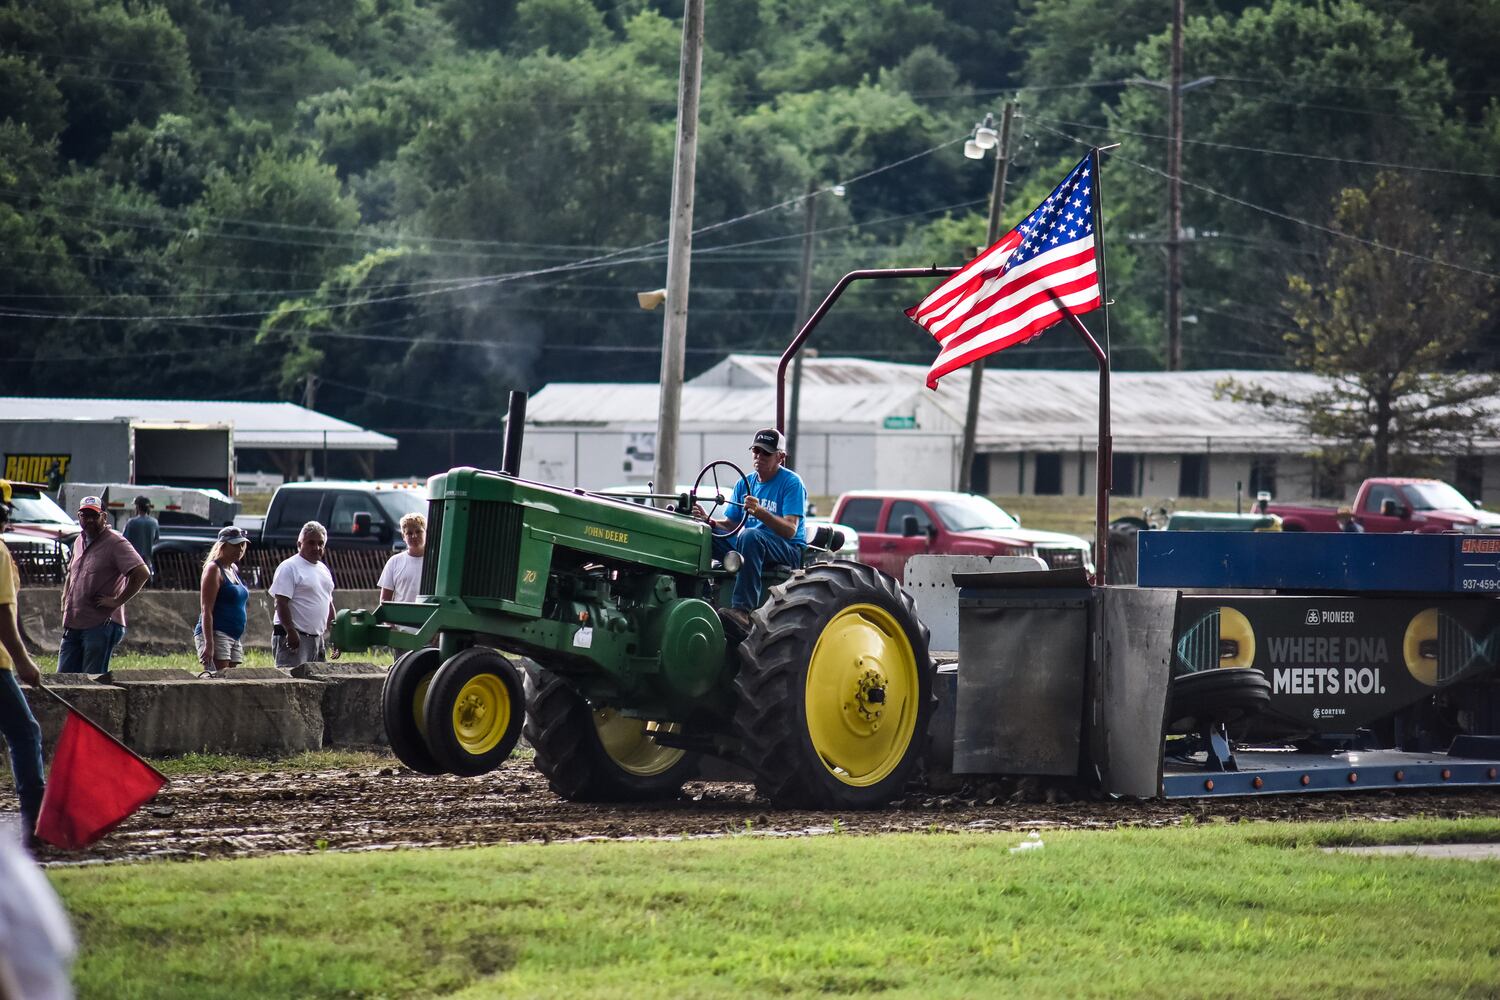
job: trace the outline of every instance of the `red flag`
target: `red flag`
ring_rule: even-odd
[[[37,824],[36,836],[50,844],[64,849],[81,849],[102,838],[157,793],[167,780],[161,773],[70,706],[55,753]]]
[[[939,378],[985,356],[1030,339],[1064,317],[1064,309],[1077,315],[1098,307],[1101,302],[1094,227],[1093,158],[1090,153],[1025,220],[905,313],[937,339],[942,346],[926,378],[928,387],[935,389]]]

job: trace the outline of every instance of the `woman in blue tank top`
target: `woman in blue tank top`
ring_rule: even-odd
[[[249,536],[243,529],[230,526],[222,529],[205,562],[200,582],[200,616],[194,630],[194,639],[199,658],[205,669],[201,676],[212,677],[243,662],[244,652],[241,640],[246,626],[248,591],[239,574],[238,564],[248,548]]]

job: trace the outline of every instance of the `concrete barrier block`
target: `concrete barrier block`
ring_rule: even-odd
[[[190,676],[185,680],[162,680],[122,684],[127,696],[125,742],[145,755],[175,755],[192,752],[218,752],[249,755],[280,755],[319,749],[323,745],[322,684],[284,678],[276,680],[196,679]]]
[[[124,739],[127,709],[126,692],[121,688],[96,682],[91,675],[66,675],[44,674],[42,682],[89,719],[116,737]],[[42,729],[44,753],[50,762],[67,713],[67,708],[42,691],[23,687],[27,700]]]
[[[383,723],[382,710],[382,692],[388,669],[386,664],[352,663],[312,663],[300,665],[291,670],[292,676],[318,682],[323,686],[322,706],[325,745],[332,747],[386,746],[389,742]]]
[[[162,668],[147,668],[113,671],[98,675],[100,682],[122,686],[167,681],[191,681],[197,679],[197,671],[182,668],[164,667]]]
[[[55,655],[59,649],[62,631],[61,588],[45,588],[33,587],[21,589],[18,596],[19,621],[23,638],[31,651]]]

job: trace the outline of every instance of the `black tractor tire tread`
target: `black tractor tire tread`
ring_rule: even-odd
[[[598,737],[590,706],[559,676],[535,666],[525,669],[526,713],[524,736],[535,752],[534,763],[556,795],[573,802],[634,802],[676,798],[684,783],[697,773],[700,755],[689,752],[675,765],[659,775],[643,776],[621,771],[607,755]]]
[[[495,770],[510,756],[520,738],[525,714],[524,688],[518,668],[496,650],[482,646],[474,646],[457,653],[441,665],[429,686],[426,705],[427,745],[434,759],[447,773],[472,777]],[[459,690],[475,673],[474,662],[493,660],[494,671],[506,685],[511,700],[509,724],[499,743],[484,755],[473,755],[462,749],[451,730],[451,712],[435,713],[434,706],[450,699],[448,689],[456,686]]]
[[[739,748],[738,761],[754,773],[758,792],[779,807],[823,809],[858,809],[879,807],[897,795],[920,763],[935,699],[928,645],[930,632],[917,615],[914,602],[893,578],[865,564],[839,560],[821,563],[796,572],[785,582],[769,588],[766,602],[752,613],[751,635],[738,649],[739,667],[734,682],[736,701],[733,729]],[[821,629],[839,610],[856,603],[877,603],[914,626],[913,646],[918,672],[919,703],[916,724],[905,759],[879,785],[864,787],[844,786],[827,773],[811,745],[797,684],[805,684],[805,669]]]
[[[1232,724],[1259,714],[1269,705],[1271,698],[1271,684],[1262,672],[1252,667],[1218,668],[1182,675],[1172,680],[1168,698],[1168,731],[1175,733],[1191,732],[1207,720]]]
[[[437,775],[445,773],[441,765],[437,763],[415,721],[411,701],[422,676],[434,672],[441,663],[440,655],[436,649],[431,647],[404,653],[388,672],[383,685],[381,702],[382,718],[392,752],[405,767],[420,774]],[[419,665],[424,658],[433,660],[430,666]]]

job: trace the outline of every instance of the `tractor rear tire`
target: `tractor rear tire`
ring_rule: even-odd
[[[1171,681],[1168,694],[1167,733],[1179,735],[1198,732],[1207,721],[1231,725],[1259,714],[1270,704],[1271,684],[1262,672],[1252,667],[1226,667],[1180,675]]]
[[[496,769],[509,757],[519,739],[524,717],[524,691],[518,668],[493,649],[477,646],[458,652],[439,667],[428,688],[424,708],[426,742],[435,762],[450,774],[473,777]]]
[[[934,701],[927,628],[919,621],[912,598],[889,576],[857,562],[835,561],[813,566],[770,589],[769,601],[753,613],[751,633],[739,649],[740,665],[734,684],[737,701],[733,727],[741,748],[741,761],[754,773],[758,791],[780,807],[858,810],[882,806],[900,793],[921,760]]]
[[[424,703],[431,679],[440,665],[441,657],[438,649],[429,647],[404,653],[387,674],[382,691],[382,716],[389,743],[398,760],[409,769],[423,774],[436,775],[444,773],[443,767],[435,761],[425,739]]]
[[[559,676],[540,668],[528,667],[525,673],[527,717],[523,733],[535,752],[535,764],[555,793],[572,802],[624,802],[669,799],[679,795],[684,782],[696,774],[700,758],[697,753],[657,744],[647,734],[649,723],[618,714],[610,709],[595,710]]]

